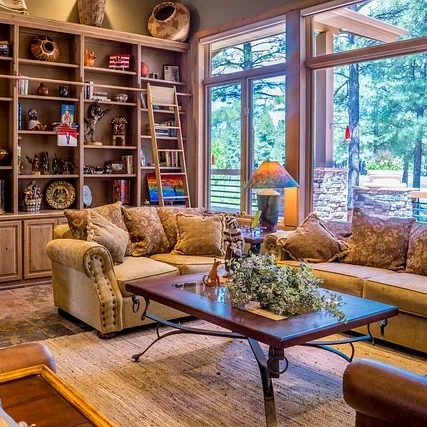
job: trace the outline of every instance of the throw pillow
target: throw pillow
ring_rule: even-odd
[[[427,224],[415,223],[412,226],[409,239],[409,245],[408,249],[407,258],[406,272],[416,274],[427,276]]]
[[[178,239],[175,248],[171,253],[185,255],[198,255],[224,257],[225,254],[223,246],[224,220],[224,215],[217,215],[209,217],[190,216],[182,213],[177,214]]]
[[[343,241],[338,239],[327,229],[319,218],[315,213],[311,213],[295,231],[286,238],[279,239],[279,242],[282,246],[284,250],[292,259],[307,262],[317,263],[324,262],[330,262],[345,255],[348,251],[348,245]]]
[[[137,257],[159,253],[163,253],[168,251],[168,242],[161,222],[156,207],[141,207],[139,208],[134,208],[124,209],[124,220],[131,238],[131,250],[132,256]]]
[[[168,250],[169,252],[173,250],[177,242],[177,238],[178,230],[176,216],[177,213],[183,213],[189,215],[202,215],[206,209],[202,208],[167,208],[161,207],[157,210],[169,244]]]
[[[416,219],[412,218],[397,218],[393,217],[387,218],[366,215],[360,208],[355,208],[353,214],[352,235],[349,240],[350,251],[344,260],[345,263],[368,266],[398,271],[404,271],[405,267],[411,228]]]
[[[341,221],[327,220],[322,220],[323,225],[327,228],[329,232],[331,232],[334,236],[340,240],[347,242],[351,235],[352,229],[352,224],[348,222]]]
[[[105,247],[110,253],[114,262],[117,263],[123,263],[125,254],[129,241],[129,233],[118,227],[95,211],[90,211],[87,216],[87,241],[91,242],[95,242]]]

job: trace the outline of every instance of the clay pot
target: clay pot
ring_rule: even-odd
[[[148,22],[148,29],[151,35],[157,38],[183,42],[188,38],[190,23],[190,14],[188,9],[180,3],[168,2],[163,2],[154,8]]]
[[[46,84],[41,82],[37,90],[37,95],[44,96],[48,96],[49,94],[49,90]]]
[[[106,0],[78,0],[78,4],[79,20],[81,24],[94,26],[99,27],[102,25],[104,19],[106,3]]]
[[[58,45],[51,37],[44,35],[39,36],[34,36],[31,43],[31,51],[35,59],[42,61],[55,62],[59,59],[59,49]]]
[[[149,69],[148,65],[144,62],[141,62],[141,77],[148,77],[149,73]]]

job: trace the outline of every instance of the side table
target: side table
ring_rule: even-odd
[[[255,234],[242,232],[242,235],[246,243],[250,244],[250,247],[248,253],[250,255],[254,254],[255,255],[259,254],[261,247],[261,246],[264,241],[265,237],[275,232],[271,231],[263,231],[263,232]]]

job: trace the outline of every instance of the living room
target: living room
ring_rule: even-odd
[[[94,0],[0,0],[0,217],[0,425],[57,425],[142,426],[312,426],[427,426],[425,393],[427,286],[424,249],[427,241],[427,169],[424,152],[424,103],[427,42],[426,6],[414,0],[367,1],[335,0],[206,2],[197,0],[182,2]]]

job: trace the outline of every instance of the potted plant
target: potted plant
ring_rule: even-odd
[[[367,163],[367,173],[370,181],[369,186],[382,187],[402,187],[403,163],[401,159],[395,156],[389,150],[381,150],[376,152],[372,160]]]

